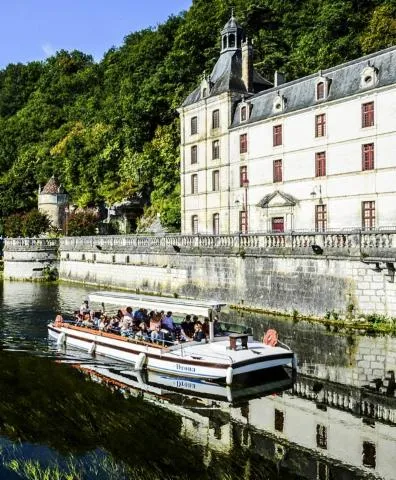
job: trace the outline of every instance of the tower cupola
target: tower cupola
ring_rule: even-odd
[[[242,27],[238,23],[232,12],[231,17],[225,25],[221,32],[222,42],[221,53],[227,51],[240,49],[242,42],[244,38],[244,33]]]

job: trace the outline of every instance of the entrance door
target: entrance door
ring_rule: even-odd
[[[276,233],[280,233],[284,232],[284,217],[273,217],[272,220],[272,232]]]

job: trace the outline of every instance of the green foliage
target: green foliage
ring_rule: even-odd
[[[370,53],[396,44],[396,3],[393,1],[389,1],[378,7],[373,11],[368,25],[366,29],[360,37],[361,46],[364,53]]]
[[[14,214],[7,217],[4,221],[4,234],[8,237],[35,237],[47,232],[50,228],[50,221],[48,216],[35,209],[25,214]]]
[[[256,68],[270,80],[276,70],[281,70],[290,80],[396,43],[396,8],[394,0],[217,0],[194,0],[188,11],[172,17],[154,29],[147,29],[126,35],[123,46],[109,49],[100,63],[94,63],[92,57],[81,52],[62,50],[44,62],[32,62],[26,65],[10,65],[0,72],[0,217],[27,211],[37,205],[37,187],[55,173],[71,196],[71,203],[84,208],[105,203],[110,204],[132,197],[141,198],[145,206],[145,216],[156,218],[158,213],[162,223],[170,232],[180,229],[179,126],[176,109],[199,82],[204,70],[209,72],[220,54],[220,30],[229,17],[232,3],[239,21],[254,42]]]
[[[67,232],[69,236],[87,236],[96,235],[99,222],[99,216],[94,210],[86,210],[74,212],[69,215],[67,227],[68,232]]]

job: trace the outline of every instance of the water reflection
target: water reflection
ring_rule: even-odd
[[[174,379],[138,379],[123,365],[93,358],[77,350],[59,351],[47,340],[46,325],[58,308],[70,314],[86,295],[88,289],[64,285],[52,286],[24,283],[5,283],[0,293],[3,303],[0,313],[0,479],[31,478],[23,468],[40,468],[50,472],[48,478],[66,478],[66,472],[85,479],[161,479],[172,478],[251,479],[321,479],[379,478],[390,480],[395,478],[396,406],[394,375],[396,352],[395,338],[389,337],[370,338],[330,333],[323,327],[302,322],[285,322],[279,319],[232,313],[230,320],[250,325],[258,339],[270,325],[278,330],[282,339],[298,353],[299,371],[296,381],[268,387],[271,378],[249,392],[238,389],[213,392],[211,385],[197,386],[195,394],[191,394],[191,380],[174,384]],[[103,378],[117,375],[108,386]],[[84,361],[83,369],[71,368]]]

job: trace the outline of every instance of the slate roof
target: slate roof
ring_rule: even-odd
[[[228,91],[244,94],[248,93],[242,79],[242,53],[240,48],[233,50],[227,50],[221,53],[219,58],[209,78],[211,87],[208,93],[207,97],[215,96]],[[253,88],[254,92],[258,92],[273,85],[273,84],[261,76],[255,69],[253,72]],[[187,106],[197,102],[202,98],[200,85],[187,97],[182,106]]]
[[[358,93],[396,83],[396,46],[389,48],[343,64],[328,69],[312,75],[263,91],[249,98],[252,107],[250,118],[245,124],[280,115],[335,100],[348,97]],[[378,81],[373,87],[361,88],[361,72],[368,66],[373,66],[377,71]],[[317,102],[315,88],[319,76],[330,79],[329,93],[326,99]],[[284,109],[280,112],[274,111],[274,105],[278,92],[285,98],[286,104]],[[239,126],[240,116],[235,113],[231,127]]]
[[[43,188],[40,193],[43,194],[51,194],[66,193],[64,189],[55,176],[52,176],[47,183]]]

